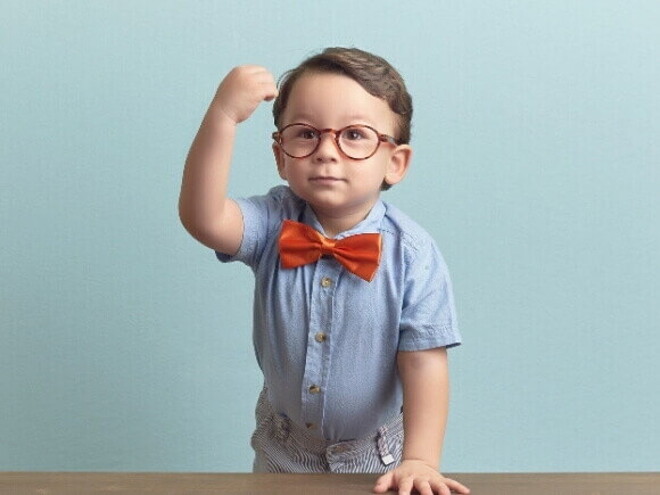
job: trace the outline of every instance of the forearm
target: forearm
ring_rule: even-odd
[[[182,223],[192,235],[203,240],[206,231],[213,230],[216,223],[221,222],[227,203],[227,192],[232,154],[236,130],[236,123],[227,118],[218,107],[212,103],[207,112],[189,151],[184,170],[179,203],[179,212]]]
[[[449,384],[446,349],[438,348],[426,351],[400,352],[398,356],[398,365],[404,392],[403,418],[404,422],[404,439],[403,460],[419,460],[437,469],[439,466],[448,412]]]
[[[227,196],[230,167],[237,125],[248,118],[262,101],[271,100],[277,96],[277,89],[272,75],[261,66],[241,66],[232,69],[222,81],[206,114],[189,152],[184,171],[179,202],[179,212],[182,223],[190,233],[202,243],[220,252],[233,255],[238,251],[242,238],[243,229],[242,216],[238,205]]]

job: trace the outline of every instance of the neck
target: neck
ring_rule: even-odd
[[[323,228],[325,235],[330,238],[334,238],[339,234],[353,228],[363,220],[365,219],[369,212],[365,213],[361,212],[349,215],[337,216],[329,215],[325,215],[313,208],[314,211],[319,222]]]

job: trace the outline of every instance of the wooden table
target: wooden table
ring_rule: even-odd
[[[0,472],[0,495],[89,495],[102,494],[125,495],[163,495],[167,494],[198,495],[222,494],[243,495],[260,494],[279,495],[288,494],[318,495],[367,494],[371,492],[376,475],[355,475],[313,474],[306,475],[286,474],[194,474],[172,473],[80,473]],[[457,474],[447,475],[470,487],[473,495],[660,495],[660,472],[654,473],[643,473],[509,474]]]

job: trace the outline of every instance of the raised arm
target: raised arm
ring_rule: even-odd
[[[234,68],[222,81],[207,111],[187,156],[179,200],[179,213],[181,221],[188,232],[203,244],[220,252],[232,255],[238,251],[243,236],[243,219],[237,204],[227,196],[230,166],[237,125],[248,118],[261,102],[273,100],[277,95],[277,89],[273,76],[263,67],[249,65]]]

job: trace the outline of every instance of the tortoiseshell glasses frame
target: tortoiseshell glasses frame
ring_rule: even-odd
[[[320,146],[322,135],[326,133],[331,133],[340,152],[349,159],[358,160],[365,160],[373,156],[378,150],[382,142],[396,146],[400,144],[394,137],[381,133],[369,125],[363,124],[352,124],[337,130],[329,128],[323,129],[318,129],[308,124],[302,123],[292,123],[273,133],[272,138],[276,141],[287,156],[294,158],[306,158],[314,154]]]

